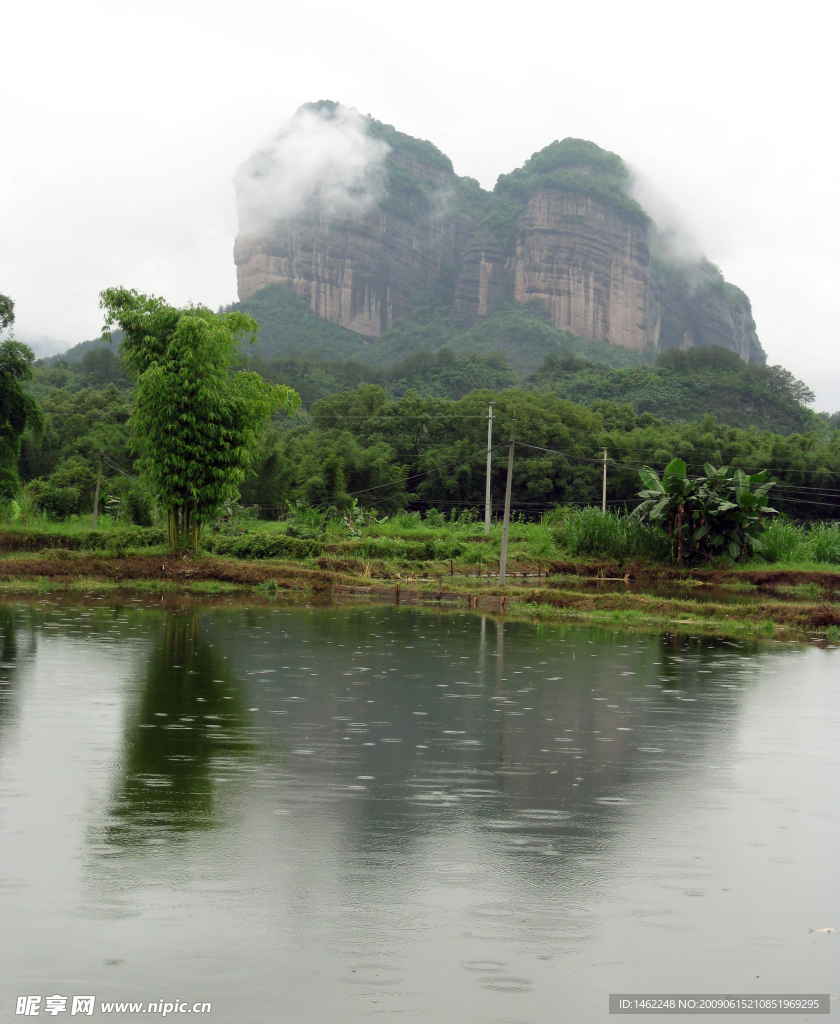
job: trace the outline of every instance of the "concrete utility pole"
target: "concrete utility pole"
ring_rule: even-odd
[[[509,455],[508,472],[507,477],[502,538],[500,562],[499,585],[504,585],[507,554],[511,496],[512,476],[513,470],[515,438],[515,418],[512,422]]]
[[[92,528],[95,529],[97,523],[99,502],[103,462],[104,452],[99,452],[99,462],[97,478],[95,492],[95,496],[93,512]]]
[[[602,502],[602,512],[605,513],[606,511],[607,477],[607,448],[603,448],[603,479]]]
[[[487,461],[486,474],[485,520],[484,534],[488,535],[490,531],[491,521],[491,463],[492,441],[493,411],[493,402],[489,404],[488,421]]]

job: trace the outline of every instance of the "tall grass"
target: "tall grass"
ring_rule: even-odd
[[[772,563],[821,563],[835,565],[840,564],[840,523],[817,522],[809,525],[799,526],[785,519],[779,519],[770,523],[761,535],[763,548],[759,554],[764,559]]]
[[[829,523],[821,522],[812,525],[808,531],[805,539],[806,547],[813,561],[832,564],[840,564],[840,522]]]
[[[788,520],[779,519],[772,522],[760,535],[762,546],[759,556],[772,563],[782,563],[808,559],[805,550],[805,535],[803,530]]]
[[[577,509],[559,509],[544,520],[553,527],[554,540],[558,546],[573,555],[598,555],[614,558],[639,557],[664,558],[668,556],[667,540],[662,533],[642,523],[638,519],[613,511],[603,512],[594,506]]]
[[[485,538],[480,514],[472,509],[445,516],[430,509],[425,516],[418,512],[401,511],[387,518],[359,512],[354,523],[300,504],[291,510],[283,523],[271,523],[257,519],[253,510],[236,508],[204,533],[204,550],[244,558],[314,558],[323,551],[391,560],[399,564],[456,561],[468,564],[491,564],[499,558],[502,529],[497,522]],[[547,514],[537,523],[511,519],[510,538],[515,556],[545,562],[562,557],[590,557],[616,560],[637,558],[666,563],[671,562],[668,540],[662,532],[619,511],[602,512],[598,507],[560,507]],[[75,516],[61,523],[38,517],[36,521],[4,523],[0,504],[0,549],[7,551],[61,548],[84,550],[138,548],[165,544],[165,532],[161,526],[150,528],[127,526],[107,514],[100,517],[97,531],[91,531],[90,516]],[[764,547],[749,560],[752,566],[762,562],[780,565],[840,565],[840,522],[820,522],[801,526],[781,517],[768,522],[760,537]]]

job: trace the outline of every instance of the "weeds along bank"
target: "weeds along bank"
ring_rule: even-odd
[[[238,508],[203,531],[201,553],[244,560],[283,560],[316,567],[324,559],[365,575],[392,578],[430,575],[491,576],[498,572],[502,535],[501,524],[495,523],[487,536],[475,510],[443,512],[435,509],[421,512],[330,514],[300,504],[290,509],[285,520],[270,522],[258,518],[258,511]],[[620,569],[634,563],[655,567],[671,563],[668,537],[663,531],[623,512],[591,508],[560,508],[531,523],[516,515],[510,525],[508,560],[510,570],[541,574],[551,571],[551,564],[558,561],[607,562]],[[124,525],[110,515],[102,515],[97,530],[91,529],[90,517],[80,517],[54,524],[42,517],[29,525],[0,524],[0,552],[11,557],[16,553],[61,550],[119,555],[133,551],[166,551],[167,533],[163,523],[147,527]],[[820,522],[798,525],[787,519],[774,519],[761,531],[762,550],[736,562],[728,557],[695,561],[693,568],[749,569],[772,566],[827,571],[840,570],[840,523]]]

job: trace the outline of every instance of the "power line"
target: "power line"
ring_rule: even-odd
[[[124,476],[132,480],[137,480],[140,478],[127,472],[118,465],[108,456],[104,455],[103,457],[105,462],[113,469],[120,473]]]
[[[486,448],[478,454],[465,460],[461,459],[443,466],[435,467],[407,477],[403,479],[391,481],[386,483],[369,488],[350,492],[346,494],[351,497],[367,493],[391,486],[403,486],[409,483],[409,481],[426,477],[436,472],[442,472],[456,466],[461,466],[469,464],[473,462],[477,459],[486,457]],[[494,446],[493,451],[502,446],[502,444]],[[509,442],[504,442],[505,446]]]
[[[330,418],[319,414],[311,419],[318,421],[330,419],[335,423],[340,420],[369,423],[377,425],[377,420],[381,423],[415,423],[428,424],[432,422],[444,424],[450,420],[458,419],[487,420],[487,414],[447,414],[445,418],[435,417],[431,414],[427,414],[411,417],[396,413],[392,415],[375,412],[368,414],[360,412],[356,413],[333,414]]]
[[[598,459],[588,459],[570,454],[570,453],[529,444],[516,440],[515,444],[522,447],[551,454],[557,455],[575,462],[602,466],[604,460]]]

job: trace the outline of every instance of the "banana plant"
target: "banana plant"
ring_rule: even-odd
[[[730,478],[728,467],[716,468],[708,463],[704,467],[706,477],[697,482],[698,522],[692,538],[700,553],[715,555],[727,553],[734,559],[739,559],[750,550],[762,550],[764,546],[757,534],[764,530],[764,519],[767,515],[776,514],[776,510],[767,504],[767,496],[774,482],[768,481],[766,471],[750,475],[736,468]]]
[[[634,514],[649,522],[668,535],[672,559],[681,564],[683,557],[683,551],[687,537],[690,533],[693,508],[692,498],[696,489],[696,482],[687,477],[686,463],[682,459],[674,458],[667,464],[661,479],[655,471],[647,466],[639,471],[646,488],[638,493],[644,501],[634,510]]]
[[[687,476],[685,461],[674,458],[666,467],[661,480],[654,471],[646,467],[639,472],[646,489],[638,493],[643,502],[634,510],[634,514],[665,532],[669,538],[672,558],[679,564],[688,556],[712,557],[727,554],[738,560],[750,550],[761,550],[764,546],[757,535],[764,529],[764,518],[777,512],[767,504],[767,495],[773,483],[767,480],[766,471],[750,475],[737,468],[731,475],[728,467],[715,467],[708,463],[704,466],[705,476],[692,479]]]

